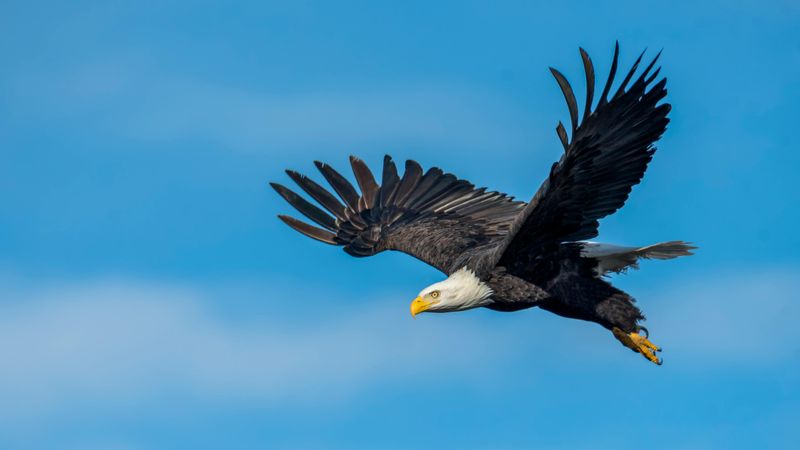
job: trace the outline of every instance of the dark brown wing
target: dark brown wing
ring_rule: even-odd
[[[502,242],[511,224],[524,205],[501,193],[488,192],[437,168],[431,168],[425,174],[419,164],[411,160],[407,161],[404,175],[401,179],[391,158],[386,155],[383,166],[382,185],[378,185],[372,173],[363,161],[354,157],[349,158],[361,194],[340,174],[324,163],[314,163],[340,198],[335,196],[309,178],[292,171],[286,171],[300,187],[324,209],[319,208],[278,183],[270,183],[282,197],[299,211],[322,228],[316,227],[287,216],[280,215],[281,220],[302,234],[329,244],[344,246],[345,251],[354,256],[370,256],[385,250],[398,250],[411,255],[448,274],[479,257]]]
[[[666,129],[670,107],[668,103],[658,104],[666,95],[666,78],[652,84],[658,75],[660,67],[651,73],[658,55],[629,86],[643,55],[639,56],[611,99],[607,99],[617,68],[619,49],[616,45],[612,67],[596,108],[591,112],[594,90],[594,69],[590,59],[584,50],[580,50],[584,65],[587,84],[587,93],[582,122],[578,125],[578,106],[570,85],[562,74],[551,68],[567,102],[571,120],[572,139],[568,142],[567,133],[562,123],[558,123],[557,132],[565,150],[560,160],[552,166],[549,176],[515,222],[506,247],[500,258],[501,264],[526,264],[549,244],[593,238],[598,234],[598,221],[622,207],[634,185],[639,183],[655,151],[654,144]]]

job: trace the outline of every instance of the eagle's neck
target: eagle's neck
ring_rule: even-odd
[[[476,276],[474,272],[465,267],[451,274],[445,282],[454,290],[456,302],[460,305],[458,309],[468,309],[486,305],[493,302],[490,298],[494,291]]]

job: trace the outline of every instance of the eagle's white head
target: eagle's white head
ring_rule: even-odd
[[[446,312],[461,311],[486,305],[492,303],[490,297],[493,293],[492,289],[478,278],[472,271],[465,267],[449,275],[447,279],[429,286],[422,290],[410,305],[411,315],[415,316],[422,312]]]

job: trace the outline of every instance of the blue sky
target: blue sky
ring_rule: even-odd
[[[159,2],[158,8],[120,2],[5,2],[0,15],[0,296],[0,447],[17,449],[430,448],[790,448],[798,440],[800,417],[800,306],[795,290],[800,275],[796,131],[800,100],[800,6],[791,1],[629,2],[436,2]],[[657,368],[622,347],[603,328],[533,310],[507,315],[482,310],[410,319],[407,307],[415,293],[442,275],[403,254],[357,259],[292,232],[274,217],[291,210],[267,187],[267,181],[286,182],[284,167],[312,174],[314,158],[344,169],[351,152],[376,166],[385,153],[438,166],[481,185],[528,200],[561,152],[553,127],[568,114],[547,66],[558,67],[582,91],[578,45],[588,49],[600,74],[606,74],[617,38],[626,67],[642,49],[660,50],[673,119],[646,177],[621,212],[603,221],[600,240],[629,245],[684,238],[700,245],[697,256],[669,262],[646,262],[641,269],[613,281],[639,299],[654,341],[664,347],[665,365]]]

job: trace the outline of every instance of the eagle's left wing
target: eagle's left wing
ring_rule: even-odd
[[[382,185],[378,185],[372,173],[362,160],[351,156],[350,161],[361,194],[340,174],[324,163],[314,163],[344,203],[309,178],[294,171],[287,171],[288,175],[312,198],[328,212],[322,210],[280,184],[271,183],[272,187],[289,203],[305,216],[323,228],[319,228],[281,214],[280,219],[297,231],[307,236],[329,244],[343,246],[345,251],[354,256],[370,256],[385,250],[397,250],[411,255],[448,274],[481,258],[485,251],[493,248],[503,240],[512,222],[524,205],[501,193],[477,189],[470,183],[434,167],[424,173],[419,164],[412,160],[407,161],[404,176],[400,178],[393,160],[388,155],[384,158]]]
[[[496,257],[502,265],[523,264],[530,268],[535,259],[549,248],[562,242],[585,240],[597,236],[599,220],[622,207],[633,187],[640,182],[655,151],[654,143],[661,137],[669,121],[667,115],[671,108],[668,103],[659,103],[666,95],[666,79],[657,80],[660,69],[652,71],[659,56],[656,56],[637,78],[632,79],[643,56],[638,58],[610,100],[608,96],[617,68],[619,49],[617,44],[610,73],[596,108],[592,110],[594,87],[594,68],[587,54],[581,49],[587,84],[587,93],[582,122],[578,123],[578,106],[570,84],[557,70],[551,69],[567,101],[571,120],[572,136],[570,140],[562,124],[558,124],[557,131],[565,151],[560,160],[553,165],[549,176],[516,220],[506,243],[498,248]]]

